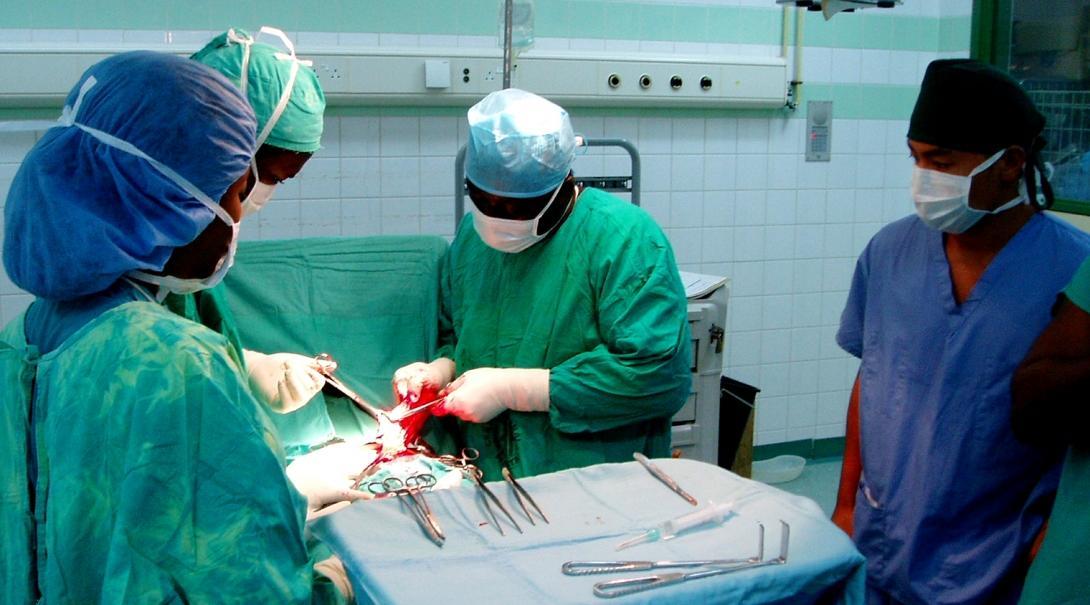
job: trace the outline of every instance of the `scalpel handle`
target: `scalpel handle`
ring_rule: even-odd
[[[641,463],[650,473],[672,490],[692,505],[697,506],[699,501],[694,497],[684,490],[670,477],[656,465],[651,462],[645,455],[636,451],[633,455],[634,459]]]

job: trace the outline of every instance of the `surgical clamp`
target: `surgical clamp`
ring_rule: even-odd
[[[499,508],[519,532],[524,533],[514,518],[494,494],[484,483],[482,479],[483,472],[471,462],[479,458],[479,451],[474,448],[463,448],[460,456],[442,455],[438,457],[439,461],[461,470],[465,476],[474,482],[482,496],[485,508],[492,519],[494,525],[501,535],[506,535],[493,509],[492,504]]]
[[[516,481],[507,467],[502,467],[502,473],[505,480],[512,488],[519,504],[530,521],[532,525],[536,525],[532,515],[526,504],[527,501],[548,525],[549,520],[540,508],[525,489]]]
[[[445,536],[437,520],[420,489],[405,487],[388,493],[400,496],[407,494],[411,500],[409,505],[414,517],[425,533],[437,546],[442,547],[445,540]]]
[[[786,564],[788,556],[790,526],[781,520],[781,530],[780,552],[778,557],[762,561],[764,552],[764,525],[759,523],[759,543],[757,556],[749,559],[714,561],[666,561],[650,562],[646,561],[610,562],[570,562],[563,565],[561,570],[568,575],[581,575],[675,567],[707,566],[709,568],[688,572],[670,572],[601,582],[594,584],[593,593],[600,598],[613,598],[702,578],[763,567]]]

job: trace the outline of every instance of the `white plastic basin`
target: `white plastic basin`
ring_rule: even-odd
[[[781,455],[773,458],[754,462],[752,466],[753,476],[755,480],[770,484],[782,483],[798,478],[803,471],[806,461],[804,457],[793,455]]]

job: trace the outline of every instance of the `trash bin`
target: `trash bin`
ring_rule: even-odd
[[[720,382],[719,446],[718,451],[718,465],[746,477],[750,476],[752,463],[753,413],[757,395],[761,389],[723,375]]]

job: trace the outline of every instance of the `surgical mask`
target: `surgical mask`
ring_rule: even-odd
[[[972,170],[968,176],[955,175],[935,170],[915,167],[912,182],[912,195],[917,213],[923,222],[933,229],[953,234],[963,233],[976,224],[984,216],[998,214],[1025,202],[1026,196],[1024,184],[1020,185],[1020,195],[997,208],[989,211],[976,209],[969,206],[969,196],[973,177],[985,171],[1003,156],[1005,149],[999,151]]]
[[[474,214],[473,225],[478,234],[485,243],[496,250],[507,253],[517,253],[527,249],[546,237],[559,223],[545,233],[538,234],[537,229],[541,219],[553,204],[565,182],[562,182],[554,191],[549,200],[543,208],[534,218],[526,220],[502,219],[488,216],[481,212],[474,202]]]
[[[217,263],[212,274],[205,278],[183,278],[167,275],[159,275],[141,271],[132,271],[127,274],[140,281],[158,285],[159,289],[155,300],[161,304],[169,293],[188,294],[212,288],[219,284],[233,265],[236,255],[239,236],[240,222],[230,221],[232,233],[227,252]],[[226,219],[230,219],[229,214]]]
[[[244,217],[256,212],[260,210],[271,198],[276,186],[263,183],[260,180],[256,165],[256,161],[251,163],[251,169],[254,176],[255,182],[248,195],[242,202],[242,213]]]

